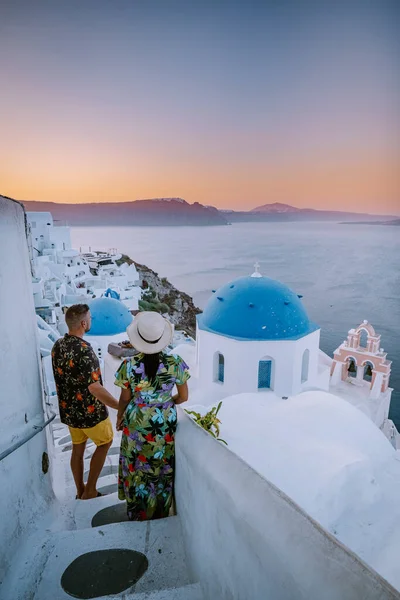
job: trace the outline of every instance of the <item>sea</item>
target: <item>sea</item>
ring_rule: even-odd
[[[259,262],[261,274],[279,280],[304,297],[303,302],[310,318],[321,327],[321,349],[330,355],[346,339],[348,330],[359,325],[366,318],[381,336],[381,344],[392,363],[390,386],[394,388],[390,415],[400,431],[400,230],[397,226],[344,224],[328,222],[265,222],[261,223],[237,223],[226,226],[196,227],[75,227],[71,229],[73,247],[87,250],[116,248],[138,262],[147,265],[178,288],[191,296],[198,307],[203,309],[213,290],[235,278],[254,273],[254,263]]]

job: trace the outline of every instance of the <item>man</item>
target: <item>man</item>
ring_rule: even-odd
[[[99,362],[90,344],[82,338],[90,330],[91,322],[90,308],[87,304],[72,305],[66,312],[65,318],[69,331],[65,336],[55,342],[52,352],[52,364],[58,397],[61,422],[68,425],[72,442],[71,468],[77,490],[77,499],[89,499],[102,495],[96,490],[97,481],[113,439],[113,430],[106,406],[118,409],[118,401],[103,387]],[[97,447],[91,459],[89,476],[85,487],[84,480],[84,452],[88,438],[92,440]]]

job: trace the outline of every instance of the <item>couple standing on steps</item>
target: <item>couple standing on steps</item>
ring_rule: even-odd
[[[84,500],[94,498],[101,495],[95,487],[113,439],[113,428],[108,415],[107,406],[118,410],[117,429],[122,430],[118,484],[119,499],[127,501],[128,519],[133,520],[143,520],[168,516],[173,496],[174,464],[175,453],[174,438],[177,422],[176,405],[188,400],[187,380],[189,376],[187,364],[178,356],[165,354],[161,351],[172,341],[173,333],[171,324],[159,314],[152,312],[139,313],[127,330],[132,345],[138,350],[139,354],[122,362],[116,376],[115,384],[122,388],[119,402],[103,387],[99,362],[91,346],[82,336],[90,330],[91,322],[90,308],[86,303],[72,306],[66,311],[65,318],[69,331],[65,336],[55,342],[52,352],[52,362],[58,397],[61,421],[69,427],[72,443],[71,468],[77,490],[77,498]],[[91,460],[88,481],[84,485],[84,453],[88,438],[95,442],[96,448]],[[178,393],[173,396],[172,392],[176,384]]]

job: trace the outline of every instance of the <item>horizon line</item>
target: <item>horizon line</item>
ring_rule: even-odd
[[[281,202],[267,202],[264,204],[258,204],[255,206],[247,209],[241,208],[220,208],[216,205],[203,203],[196,201],[191,203],[180,196],[163,196],[143,198],[138,198],[134,200],[111,200],[83,201],[77,202],[75,201],[55,200],[18,199],[1,194],[0,195],[16,200],[22,203],[27,202],[58,204],[75,206],[84,205],[117,204],[125,204],[143,201],[162,200],[172,199],[173,200],[182,200],[189,205],[199,204],[205,207],[211,207],[223,212],[250,212],[259,207],[267,206],[280,205],[290,207],[300,211],[304,211],[311,210],[321,212],[327,212],[350,213],[364,215],[371,215],[400,217],[400,213],[385,213],[359,212],[359,210],[347,210],[331,208],[315,208],[311,206],[301,207],[292,204]]]

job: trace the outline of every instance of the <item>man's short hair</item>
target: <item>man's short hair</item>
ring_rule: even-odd
[[[85,318],[87,314],[90,310],[90,307],[86,304],[76,304],[68,308],[65,314],[65,320],[67,325],[69,329],[73,329],[79,327],[81,322]]]

